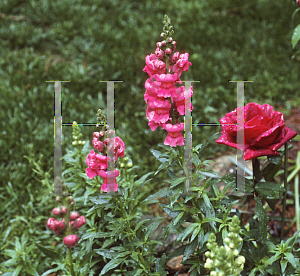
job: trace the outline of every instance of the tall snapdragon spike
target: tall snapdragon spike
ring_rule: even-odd
[[[180,54],[179,52],[175,52],[176,44],[172,37],[174,30],[169,17],[165,14],[163,31],[161,34],[163,41],[157,43],[155,54],[148,55],[145,59],[146,65],[143,70],[150,76],[145,83],[146,92],[144,95],[144,99],[147,105],[146,114],[149,122],[148,124],[152,131],[155,131],[159,126],[168,131],[168,134],[165,140],[164,144],[174,147],[184,145],[184,140],[182,134],[182,123],[180,123],[180,116],[185,116],[185,95],[186,91],[184,86],[177,87],[176,83],[182,84],[180,77],[183,71],[188,71],[188,69],[191,64],[188,60],[189,53]],[[191,98],[193,91],[193,87],[187,93]],[[191,111],[193,108],[191,103],[191,105]]]
[[[86,163],[88,167],[86,171],[87,176],[91,179],[98,175],[103,179],[103,183],[100,190],[106,192],[115,191],[115,193],[118,189],[118,185],[115,178],[119,176],[119,170],[109,170],[108,166],[108,162],[112,159],[106,155],[109,153],[113,153],[110,155],[114,156],[114,160],[115,166],[119,157],[125,157],[125,144],[119,136],[112,138],[107,137],[107,129],[110,127],[106,123],[106,118],[100,108],[97,113],[97,119],[99,123],[97,127],[101,132],[94,132],[93,137],[92,143],[94,148],[101,153],[97,153],[92,149],[86,158]],[[114,139],[114,143],[109,143],[112,141],[109,139]]]

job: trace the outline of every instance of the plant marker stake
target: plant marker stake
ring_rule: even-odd
[[[69,81],[60,81],[56,80],[58,81],[45,81],[48,82],[54,82],[55,84],[55,94],[54,117],[54,194],[60,196],[62,195],[62,140],[62,128],[61,95],[61,83],[64,82],[71,82]]]

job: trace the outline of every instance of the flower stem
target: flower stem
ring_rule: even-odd
[[[135,250],[141,261],[141,262],[147,270],[148,273],[148,271],[147,265],[139,249],[137,247]],[[125,210],[123,206],[122,201],[121,199],[116,198],[116,199],[120,206],[122,214],[124,218],[125,219],[126,219],[126,215]],[[128,234],[129,233],[132,232],[130,228],[130,223],[127,219],[126,221],[126,225]],[[131,239],[129,240],[133,241],[134,239],[132,235],[128,237]]]
[[[67,248],[69,257],[69,263],[71,274],[72,276],[76,276],[74,271],[72,257],[71,249],[69,248]]]
[[[184,156],[183,151],[181,146],[178,146],[180,155],[180,159],[182,164],[182,168],[184,165]]]
[[[284,190],[285,188],[283,203],[282,212],[281,227],[281,231],[280,240],[283,240],[284,231],[285,213],[286,204],[287,188],[287,169],[288,163],[287,165],[288,157],[288,150],[287,141],[285,144],[284,157],[285,155],[284,166]]]

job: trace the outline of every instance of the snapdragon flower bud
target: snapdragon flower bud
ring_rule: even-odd
[[[168,56],[169,55],[172,53],[172,49],[168,48],[165,50],[165,52]]]
[[[62,212],[60,213],[66,214],[67,212],[67,208],[64,206],[62,206],[60,211]]]
[[[53,209],[52,212],[53,214],[59,216],[61,211],[60,208],[57,207]]]

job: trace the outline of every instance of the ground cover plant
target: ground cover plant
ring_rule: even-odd
[[[45,150],[45,136],[48,144],[52,143],[50,109],[37,106],[37,111],[30,113],[32,102],[51,101],[52,87],[45,96],[39,93],[43,84],[38,78],[43,71],[43,78],[51,79],[66,71],[72,78],[76,75],[83,81],[62,92],[71,97],[71,90],[83,91],[77,99],[84,105],[79,107],[87,111],[91,123],[95,120],[94,112],[100,107],[105,111],[105,93],[99,93],[100,105],[94,101],[92,96],[86,98],[85,88],[94,69],[86,74],[89,62],[78,59],[74,62],[79,67],[69,71],[68,51],[78,50],[78,37],[84,36],[79,29],[72,28],[71,24],[77,24],[70,15],[79,11],[82,5],[79,1],[67,13],[70,17],[68,22],[56,21],[56,17],[60,8],[67,4],[63,2],[50,4],[46,1],[42,2],[43,10],[33,1],[26,4],[17,2],[13,6],[4,1],[1,17],[6,28],[2,28],[4,49],[1,69],[6,79],[2,83],[1,91],[11,91],[11,86],[22,101],[15,102],[15,95],[6,92],[1,101],[12,128],[2,131],[1,144],[3,148],[2,161],[3,175],[2,180],[4,184],[1,188],[4,203],[1,208],[1,234],[2,239],[1,270],[8,275],[42,275],[45,271],[66,275],[78,273],[84,275],[136,275],[167,275],[164,267],[166,260],[177,254],[183,254],[183,263],[191,266],[191,273],[216,273],[239,273],[242,265],[245,273],[270,273],[275,276],[275,270],[287,275],[297,273],[298,257],[294,247],[297,233],[290,239],[279,246],[279,240],[266,240],[266,219],[262,204],[257,198],[265,199],[271,208],[275,201],[284,196],[283,190],[279,188],[267,197],[263,181],[271,182],[286,155],[277,146],[273,149],[281,159],[267,157],[269,164],[260,169],[258,160],[254,161],[255,176],[248,184],[249,193],[254,193],[257,201],[257,212],[259,220],[249,221],[250,229],[243,227],[240,215],[237,210],[241,230],[239,234],[243,241],[242,248],[235,248],[239,236],[235,236],[236,222],[229,214],[236,198],[232,197],[227,202],[225,197],[226,189],[222,189],[220,198],[215,187],[217,180],[204,178],[202,172],[208,172],[202,167],[207,165],[205,151],[211,152],[206,142],[212,142],[218,138],[218,134],[206,140],[211,135],[203,134],[201,143],[195,136],[193,161],[195,173],[193,183],[200,198],[190,198],[180,196],[185,179],[177,176],[185,172],[181,146],[175,143],[182,143],[182,126],[174,127],[177,117],[184,114],[179,100],[177,101],[172,93],[170,126],[165,125],[165,131],[158,128],[154,131],[146,125],[154,118],[154,124],[162,124],[161,118],[149,115],[156,109],[151,106],[147,115],[142,105],[143,97],[133,97],[140,106],[135,112],[136,118],[143,118],[145,125],[139,121],[135,122],[147,136],[146,140],[141,139],[141,134],[127,134],[133,115],[125,112],[124,125],[117,127],[117,133],[125,142],[128,157],[120,157],[118,189],[123,196],[117,197],[103,193],[99,174],[93,181],[86,173],[85,157],[91,154],[92,141],[91,130],[82,130],[84,138],[80,138],[78,129],[72,140],[66,137],[65,144],[64,167],[63,177],[66,191],[72,194],[78,214],[85,218],[87,222],[75,228],[66,221],[76,215],[69,214],[70,208],[63,208],[67,203],[61,202],[62,206],[57,207],[58,201],[45,196],[46,192],[53,192],[53,183],[51,170],[53,155]],[[166,204],[161,204],[161,208],[174,219],[166,229],[166,234],[177,231],[184,246],[170,256],[158,256],[154,249],[158,241],[151,240],[151,234],[164,218],[146,220],[141,217],[149,211],[149,204],[158,203],[157,197],[169,199]],[[197,107],[197,100],[193,102],[194,112],[200,112],[198,118],[213,118],[217,120],[233,109],[236,103],[224,94],[224,100],[229,105],[219,106],[217,90],[210,88],[202,95],[207,104],[206,110]],[[256,102],[261,106],[267,102],[272,106],[273,98],[280,102],[289,101],[283,90],[293,91],[297,84],[297,80],[277,85],[276,89],[269,87],[261,94],[273,97],[269,99],[251,97],[251,103]],[[114,0],[101,7],[104,14],[114,7],[125,17],[135,19],[131,12],[140,12],[141,5],[132,2],[119,5]],[[191,41],[191,46],[179,46],[184,44],[179,38],[177,48],[182,53],[189,52],[189,57],[196,71],[184,72],[189,80],[199,68],[197,54],[193,45],[193,40],[186,37],[185,41]],[[163,50],[162,62],[168,63],[164,58],[169,55],[170,60],[178,63],[173,72],[187,64],[186,54],[181,58],[160,45],[156,56],[160,59]],[[224,244],[223,251],[229,252],[231,267],[226,267],[217,262],[220,252],[215,252],[214,237],[207,234],[214,232],[218,245]],[[249,14],[242,5],[236,10],[232,10],[230,0],[223,8],[228,15],[240,16]],[[65,115],[66,121],[73,121],[74,116],[80,113],[74,108],[78,103],[74,100],[74,107],[69,100],[65,109],[71,112]],[[153,153],[152,164],[141,169],[143,162],[147,163],[147,159],[144,155],[145,150],[141,145],[151,141],[147,151]],[[111,46],[115,45],[115,41],[124,37],[113,32],[108,23],[105,34],[111,34]],[[145,90],[141,75],[137,73],[136,86],[132,84],[131,91]],[[35,29],[37,35],[29,42],[21,34],[28,28]],[[45,42],[46,48],[50,46],[49,52],[44,57],[34,51],[40,48],[40,41]],[[48,231],[45,223],[52,215],[65,216],[63,224],[50,220]],[[226,188],[234,187],[235,182],[234,175],[221,177],[220,181],[228,182]],[[63,50],[66,60],[54,54],[46,60],[47,55],[55,49]],[[50,28],[55,35],[56,43],[67,46],[57,48],[53,46],[55,40],[50,36],[51,32],[45,33],[40,30]],[[164,4],[152,4],[151,8],[163,15]],[[197,14],[194,6],[203,8],[205,4],[187,6],[188,12]],[[90,95],[96,95],[96,84],[89,84]],[[183,9],[178,5],[175,18],[182,18]],[[67,231],[52,239],[54,231],[58,231],[57,227]],[[62,236],[75,236],[76,229],[76,238],[63,243]],[[150,35],[142,45],[153,44],[154,38]],[[28,5],[36,11],[36,18],[27,12]],[[95,10],[97,6],[85,6],[92,15]],[[144,65],[134,68],[138,63],[132,67],[132,72],[139,72]],[[164,151],[159,153],[157,145],[166,138],[165,143],[160,145]],[[248,251],[255,252],[258,258],[246,256]],[[298,75],[291,69],[288,77],[292,79]],[[191,224],[186,230],[181,225],[183,221]],[[20,157],[14,157],[14,148],[18,148]],[[267,1],[261,1],[256,10],[266,5]],[[122,30],[122,21],[119,15],[117,25]],[[157,161],[162,163],[157,172],[152,172],[157,166]],[[53,16],[47,17],[43,14],[54,10]],[[251,92],[246,95],[260,95],[259,90]],[[246,6],[247,10],[254,8],[250,1]],[[207,221],[206,217],[213,217],[213,209],[216,214],[215,218]],[[123,47],[138,55],[131,47]],[[215,86],[226,93],[224,86]],[[116,49],[112,47],[111,61]],[[164,83],[159,77],[154,81]],[[150,175],[156,175],[151,180],[147,179]],[[252,231],[259,227],[260,233]],[[15,18],[8,14],[19,14]],[[68,28],[76,33],[66,32]],[[263,84],[262,90],[270,84]],[[78,116],[79,120],[83,120],[82,114]],[[112,225],[116,220],[120,225]],[[105,68],[106,73],[113,69]],[[183,38],[187,35],[181,30]],[[41,152],[40,158],[37,163],[37,157]],[[10,63],[11,58],[17,63]],[[221,116],[217,117],[218,108]],[[200,226],[199,217],[204,227]],[[207,68],[214,67],[208,63]],[[218,102],[214,107],[209,105]],[[40,181],[39,186],[34,178]],[[117,68],[117,64],[109,63]],[[13,73],[19,69],[18,75]],[[176,145],[175,151],[170,149]],[[235,224],[228,223],[232,219]],[[166,44],[174,42],[167,40]],[[129,110],[131,105],[125,105]],[[52,75],[48,74],[53,68]],[[207,32],[213,30],[208,27]],[[199,183],[203,190],[199,190]],[[284,70],[288,71],[288,65]],[[16,85],[10,85],[15,81]],[[7,107],[10,101],[12,105]]]

